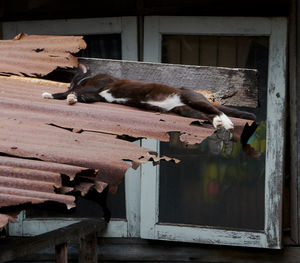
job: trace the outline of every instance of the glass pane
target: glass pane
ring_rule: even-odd
[[[232,152],[228,153],[224,146],[221,152],[216,152],[213,146],[213,140],[209,137],[199,145],[186,146],[180,142],[160,143],[160,154],[178,158],[183,161],[177,165],[165,162],[160,164],[159,220],[163,223],[170,223],[200,225],[236,229],[260,230],[264,229],[264,198],[266,127],[265,123],[266,115],[266,97],[268,62],[268,37],[186,36],[174,36],[164,35],[162,39],[162,62],[169,63],[195,64],[195,57],[198,65],[251,68],[256,68],[259,72],[259,98],[260,106],[256,109],[244,109],[255,113],[260,124],[253,136],[247,142],[258,151],[262,153],[260,158],[256,159],[244,153],[239,142],[234,143]],[[175,52],[174,43],[176,44],[179,54]],[[192,53],[187,56],[188,51]]]
[[[79,52],[78,55],[80,57],[101,58],[106,59],[116,59],[120,60],[122,59],[121,48],[121,35],[119,34],[106,34],[104,35],[88,35],[84,36],[84,39],[87,45],[86,49]]]
[[[38,217],[102,217],[102,209],[99,204],[93,201],[87,200],[79,196],[77,206],[69,211],[63,206],[60,207],[59,205],[50,203],[38,206],[26,212],[27,217],[35,218]],[[76,56],[83,57],[103,58],[110,59],[121,59],[121,34],[108,34],[106,35],[88,35],[83,37],[88,47],[84,50],[79,52]],[[125,190],[124,179],[119,187],[118,191],[115,195],[109,194],[108,197],[108,206],[112,214],[112,218],[126,218],[125,199]]]

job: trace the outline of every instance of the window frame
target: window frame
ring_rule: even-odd
[[[123,60],[138,61],[137,34],[137,21],[136,17],[108,17],[105,18],[69,19],[30,21],[2,22],[3,39],[10,39],[22,32],[29,34],[68,35],[108,34],[121,34],[122,56]],[[139,228],[140,188],[140,169],[134,170],[130,168],[127,172],[125,178],[125,193],[126,219],[112,219],[102,236],[109,237],[134,237],[139,236]],[[78,222],[81,218],[27,218],[25,210],[19,214],[17,223],[9,224],[9,235],[14,236],[29,236],[41,234],[62,227]]]
[[[151,16],[145,17],[144,34],[144,62],[161,62],[161,46],[162,34],[183,35],[191,34],[196,35],[241,36],[269,36],[269,53],[267,99],[267,127],[265,173],[265,223],[263,231],[248,231],[228,230],[220,228],[160,223],[158,222],[159,214],[159,168],[146,163],[142,168],[141,195],[141,237],[148,239],[168,240],[212,244],[281,249],[282,245],[282,210],[284,145],[285,129],[285,106],[286,72],[287,26],[287,18],[277,17],[186,17]],[[145,139],[142,143],[143,146],[159,152],[159,141]]]

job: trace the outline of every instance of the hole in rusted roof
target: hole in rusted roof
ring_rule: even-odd
[[[37,49],[33,49],[33,51],[39,53],[39,52],[43,52],[44,50],[44,48],[35,48]]]

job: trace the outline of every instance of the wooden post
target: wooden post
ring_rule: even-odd
[[[97,263],[97,237],[96,233],[92,233],[90,234],[80,238],[80,242],[79,259],[79,263]]]
[[[63,244],[56,245],[55,248],[56,263],[66,263],[68,262],[68,258],[67,243],[61,243]]]
[[[298,21],[299,17],[299,6],[297,0],[291,0],[290,3],[289,28],[289,90],[290,94],[289,98],[290,124],[290,138],[289,143],[290,157],[288,161],[287,165],[290,166],[291,171],[290,189],[291,193],[290,208],[291,209],[290,214],[291,218],[289,222],[291,226],[291,237],[296,244],[299,244],[300,229],[299,224],[299,192],[300,190],[298,182],[299,164],[299,155],[298,151],[299,147],[299,132],[297,123],[299,119],[298,115],[299,109],[297,109],[297,98],[299,98],[299,92],[297,88],[297,84],[299,83],[299,64],[297,55],[298,51],[297,43],[299,40],[299,32],[298,34],[300,22]],[[285,211],[286,214],[290,211]]]

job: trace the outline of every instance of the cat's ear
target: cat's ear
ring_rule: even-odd
[[[84,74],[88,72],[89,71],[89,67],[87,65],[80,63],[79,62],[78,67],[80,70],[80,72],[81,70],[83,74],[84,72]]]

